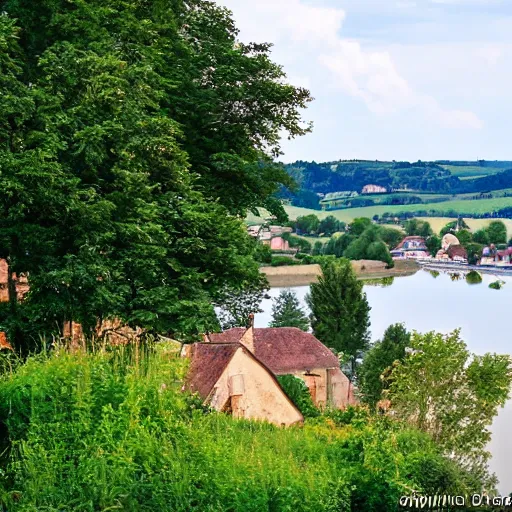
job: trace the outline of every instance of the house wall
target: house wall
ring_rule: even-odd
[[[272,250],[279,250],[286,251],[290,250],[289,242],[285,240],[281,237],[275,237],[271,239],[270,245]]]
[[[335,408],[342,409],[357,402],[354,395],[353,387],[348,379],[339,368],[331,369],[318,368],[310,370],[308,375],[303,371],[297,371],[292,374],[302,379],[306,384],[310,390],[311,395],[316,406],[320,408],[326,407],[327,405]]]
[[[267,369],[246,353],[241,347],[235,354],[217,382],[210,403],[211,407],[221,411],[231,396],[236,398],[232,400],[233,410],[233,416],[243,418],[258,420],[265,420],[281,426],[287,426],[303,421],[302,415],[291,402],[269,373]],[[243,384],[241,384],[239,375],[243,375]]]

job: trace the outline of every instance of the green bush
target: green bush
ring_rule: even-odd
[[[0,377],[0,433],[3,453],[0,464],[0,509],[16,512],[41,510],[70,511],[122,510],[126,512],[260,511],[293,512],[394,511],[400,495],[424,489],[441,493],[463,488],[466,480],[463,472],[440,453],[434,443],[425,435],[385,418],[373,417],[361,409],[333,412],[307,420],[303,427],[280,428],[267,423],[238,420],[204,408],[200,400],[180,391],[187,366],[168,345],[155,345],[142,349],[119,348],[91,353],[70,353],[60,350],[30,358],[26,363]],[[432,467],[425,481],[422,474],[426,467]]]
[[[284,266],[299,265],[303,263],[301,261],[291,257],[283,256],[273,256],[271,262],[272,267]]]
[[[293,375],[283,375],[278,377],[278,381],[288,396],[294,403],[301,412],[305,418],[310,417],[315,417],[319,416],[319,411],[315,406],[313,402],[308,388],[302,379]]]

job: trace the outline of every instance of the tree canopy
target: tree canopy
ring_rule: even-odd
[[[306,315],[300,305],[300,303],[295,293],[288,289],[283,289],[277,298],[273,300],[272,313],[272,320],[269,325],[272,327],[295,327],[307,332],[309,328],[309,321]]]
[[[406,353],[405,349],[409,346],[411,335],[402,323],[389,326],[385,332],[381,341],[376,342],[364,356],[363,362],[357,372],[358,378],[358,385],[364,402],[369,404],[373,408],[382,397],[383,390],[387,388],[387,383],[384,377],[386,372],[391,371],[393,363],[404,360]]]
[[[363,289],[363,283],[357,279],[349,259],[341,258],[324,264],[318,282],[311,285],[310,294],[305,298],[311,311],[311,325],[314,335],[327,346],[351,358],[352,376],[355,376],[356,361],[364,350],[368,349],[370,324],[369,315],[370,307]]]
[[[23,304],[12,303],[0,311],[0,324],[22,344],[31,339],[29,331],[55,333],[64,320],[76,320],[91,330],[101,318],[112,316],[153,331],[190,335],[217,326],[212,304],[218,302],[228,287],[238,290],[259,280],[252,245],[239,218],[261,205],[283,220],[284,210],[273,194],[282,186],[292,186],[291,178],[271,159],[280,153],[279,142],[282,131],[296,137],[307,132],[298,113],[311,100],[308,90],[287,85],[283,69],[269,59],[270,44],[240,44],[230,11],[205,0],[143,2],[43,0],[29,5],[15,0],[0,1],[0,145],[0,256],[8,260],[11,273],[27,273],[31,290]]]
[[[491,455],[485,450],[491,436],[489,428],[499,408],[504,405],[509,396],[512,377],[510,356],[487,354],[480,356],[470,354],[458,330],[446,335],[430,332],[425,334],[413,333],[410,342],[411,351],[404,360],[396,365],[389,376],[390,385],[388,395],[396,417],[404,419],[421,430],[428,432],[438,444],[476,475],[484,475],[487,471],[487,462]]]

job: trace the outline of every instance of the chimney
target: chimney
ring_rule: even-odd
[[[249,318],[249,323],[248,327],[241,338],[239,342],[243,345],[254,354],[255,350],[254,349],[254,315],[255,314],[251,313],[248,318]]]

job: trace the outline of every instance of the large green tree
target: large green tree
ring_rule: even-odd
[[[270,44],[240,44],[229,11],[204,0],[173,0],[120,2],[116,0],[43,0],[36,3],[14,0],[2,0],[0,31],[0,168],[3,194],[0,206],[0,234],[3,257],[9,260],[12,272],[28,273],[31,290],[23,304],[1,312],[0,322],[13,334],[20,328],[55,333],[64,320],[76,320],[91,330],[101,318],[116,316],[133,325],[160,332],[189,335],[218,326],[212,304],[219,304],[229,287],[235,292],[260,282],[251,244],[240,219],[250,210],[263,206],[282,219],[285,212],[274,196],[281,186],[292,186],[288,175],[270,159],[278,153],[282,130],[293,136],[305,133],[298,111],[310,100],[308,91],[285,84],[283,70],[269,59]]]
[[[330,215],[320,221],[319,232],[321,234],[324,236],[332,236],[335,232],[341,231],[345,229],[345,223],[339,221],[332,215]]]
[[[277,298],[273,300],[272,313],[272,320],[269,327],[295,327],[307,332],[309,328],[309,322],[307,317],[300,305],[299,301],[295,293],[288,289],[283,289]]]
[[[387,263],[389,267],[393,267],[394,263],[389,250],[388,246],[384,243],[380,237],[380,228],[377,226],[371,225],[363,231],[359,237],[350,243],[350,244],[343,253],[343,256],[352,260],[361,260],[365,259],[370,260],[382,261]]]
[[[415,218],[408,220],[405,224],[405,231],[408,236],[415,236],[428,237],[432,235],[433,233],[432,229],[430,225],[427,221],[422,221]]]
[[[369,317],[370,307],[363,289],[363,284],[357,278],[349,260],[343,258],[328,262],[323,265],[322,273],[317,283],[312,284],[310,294],[305,298],[311,311],[311,326],[316,337],[326,345],[350,358],[352,376],[355,376],[356,364],[361,352],[367,349],[369,344],[369,331],[370,321]]]
[[[503,244],[507,243],[507,230],[505,224],[501,221],[492,221],[489,225],[486,230],[487,231],[490,243],[499,244]]]
[[[471,355],[457,330],[447,335],[431,332],[424,334],[413,333],[410,343],[411,350],[405,359],[395,366],[389,377],[390,386],[388,395],[396,417],[404,419],[421,430],[428,432],[441,447],[476,475],[485,476],[490,455],[486,448],[491,436],[489,428],[494,417],[509,397],[512,378],[512,367],[509,355],[486,354],[482,356]]]

